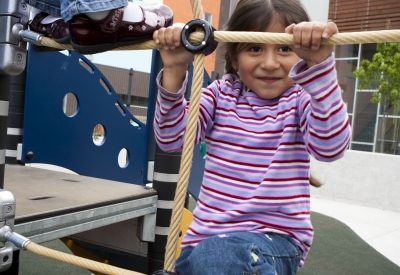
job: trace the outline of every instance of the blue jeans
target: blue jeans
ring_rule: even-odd
[[[183,250],[180,257],[177,260],[175,268],[181,275],[268,275],[291,275],[296,274],[302,254],[301,250],[290,236],[281,234],[261,234],[245,232],[236,232],[227,234],[213,236],[201,242],[195,247],[188,247]]]
[[[68,21],[75,15],[87,12],[92,12],[110,10],[126,6],[128,4],[128,0],[24,0],[27,4],[47,13],[57,16],[61,16],[66,22]]]

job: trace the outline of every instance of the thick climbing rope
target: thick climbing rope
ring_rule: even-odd
[[[329,39],[322,41],[322,45],[336,45],[355,44],[372,43],[395,42],[400,42],[400,30],[384,30],[380,31],[369,31],[361,32],[339,33],[335,34]],[[293,43],[293,39],[292,35],[283,33],[253,32],[239,32],[219,31],[215,31],[213,33],[215,41],[220,42],[250,42],[259,43],[282,44],[287,44],[289,45]],[[151,40],[138,44],[116,48],[115,50],[134,50],[157,49],[162,47]],[[63,50],[73,50],[72,46],[68,44],[60,44],[49,38],[45,37],[40,37],[40,45]],[[189,41],[194,44],[202,42],[205,34],[200,31],[190,34]]]
[[[176,191],[175,192],[174,202],[167,241],[166,251],[164,263],[164,270],[173,272],[175,264],[176,256],[175,252],[177,247],[183,211],[192,163],[194,144],[196,134],[201,92],[204,75],[204,59],[205,55],[202,53],[197,53],[194,57],[194,69],[190,100],[190,105],[188,113],[188,118],[184,140],[180,167]],[[200,0],[191,0],[191,5],[194,16],[194,18],[200,19],[204,19],[204,12],[203,12]]]
[[[194,66],[195,66],[192,85],[188,118],[184,140],[182,155],[177,186],[175,193],[173,212],[172,213],[169,232],[167,242],[164,266],[164,269],[168,271],[173,271],[176,257],[175,251],[176,251],[179,236],[183,210],[189,180],[193,154],[194,144],[196,134],[201,91],[204,74],[204,54],[196,54],[194,58]]]
[[[197,122],[203,78],[204,54],[195,54],[194,61],[194,71],[190,101],[189,116],[185,135],[177,187],[175,195],[174,204],[166,249],[164,269],[168,271],[173,271],[175,263],[175,258],[185,198],[191,170],[195,136],[197,128]],[[340,33],[333,35],[329,40],[324,40],[322,44],[331,45],[392,42],[400,42],[400,30],[388,30],[384,31],[355,32],[351,33]],[[292,35],[281,33],[251,32],[238,32],[216,31],[213,33],[215,41],[220,42],[247,42],[281,44],[292,44],[293,40]],[[108,274],[142,274],[110,266],[78,257],[69,255],[42,247],[33,243],[28,243],[27,249],[38,254],[74,264],[88,269],[97,271]],[[131,50],[154,49],[160,48],[160,46],[151,41],[138,44],[118,48],[114,50]],[[60,44],[49,38],[41,37],[40,40],[41,45],[54,48],[68,50],[73,50],[72,45]],[[204,16],[200,0],[190,0],[194,18],[203,20]],[[204,37],[202,32],[196,31],[189,36],[189,41],[194,44],[202,42]]]
[[[73,264],[80,267],[85,268],[89,270],[99,272],[103,274],[122,275],[143,275],[143,274],[109,265],[91,260],[76,256],[54,250],[34,243],[29,241],[25,246],[26,249],[39,255],[54,259],[60,261],[67,263]]]

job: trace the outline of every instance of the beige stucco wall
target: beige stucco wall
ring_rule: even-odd
[[[348,150],[342,159],[329,163],[319,162],[312,158],[311,165],[311,173],[325,184],[320,188],[311,188],[311,193],[312,197],[322,198],[362,205],[400,212],[400,156],[367,152]]]

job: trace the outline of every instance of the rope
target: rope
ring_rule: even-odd
[[[96,271],[104,274],[117,275],[142,275],[144,274],[112,266],[102,263],[76,256],[68,254],[51,249],[41,246],[29,241],[25,246],[26,249],[37,254],[67,263],[69,263],[92,271]]]
[[[164,269],[168,271],[173,271],[175,263],[175,253],[177,246],[177,241],[178,241],[183,208],[192,164],[193,151],[196,133],[201,91],[204,74],[204,54],[196,54],[194,58],[194,72],[192,86],[192,90],[190,100],[190,104],[186,131],[184,141],[181,161],[177,186],[175,194],[173,212],[172,212],[170,228],[167,241]]]
[[[204,14],[203,9],[201,4],[201,0],[190,0],[191,5],[194,18],[199,19],[204,19]]]
[[[182,218],[183,211],[192,163],[194,145],[197,127],[197,123],[200,103],[200,97],[202,88],[202,84],[204,76],[204,53],[194,55],[194,71],[190,101],[187,125],[185,134],[181,161],[177,186],[175,193],[173,210],[170,223],[170,230],[168,234],[165,258],[164,266],[164,270],[169,271],[173,271],[175,266],[176,252]],[[204,19],[204,14],[200,0],[190,0],[191,5],[194,18],[200,19]]]
[[[400,42],[400,30],[387,30],[383,31],[354,32],[350,33],[339,33],[335,34],[329,39],[322,41],[322,44],[327,45],[357,44],[370,43],[393,42]],[[252,32],[239,32],[217,31],[214,34],[215,40],[219,42],[251,42],[260,43],[283,44],[293,44],[293,38],[292,34],[280,33]]]
[[[374,31],[360,32],[342,33],[334,34],[331,38],[322,41],[322,44],[327,45],[361,44],[368,43],[400,42],[400,30],[384,30],[382,31]],[[260,43],[283,44],[292,44],[293,39],[291,34],[279,33],[257,32],[240,32],[214,31],[214,39],[218,42],[251,42]],[[113,50],[133,50],[156,49],[162,48],[161,46],[156,44],[151,40],[145,42],[128,46],[119,47]],[[57,43],[52,39],[43,36],[40,41],[42,46],[50,47],[63,50],[73,50],[72,46],[68,44],[61,44]],[[189,37],[189,41],[194,44],[199,43],[204,39],[204,32],[198,31],[193,33]]]

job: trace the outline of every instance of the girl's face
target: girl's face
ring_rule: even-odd
[[[288,76],[291,69],[300,59],[287,45],[259,44],[255,43],[251,43],[239,53],[236,61],[233,65],[237,70],[238,75],[245,85],[259,96],[266,99],[272,99],[278,97],[295,83]],[[264,31],[268,32],[285,33],[285,27],[280,23],[275,23]]]

